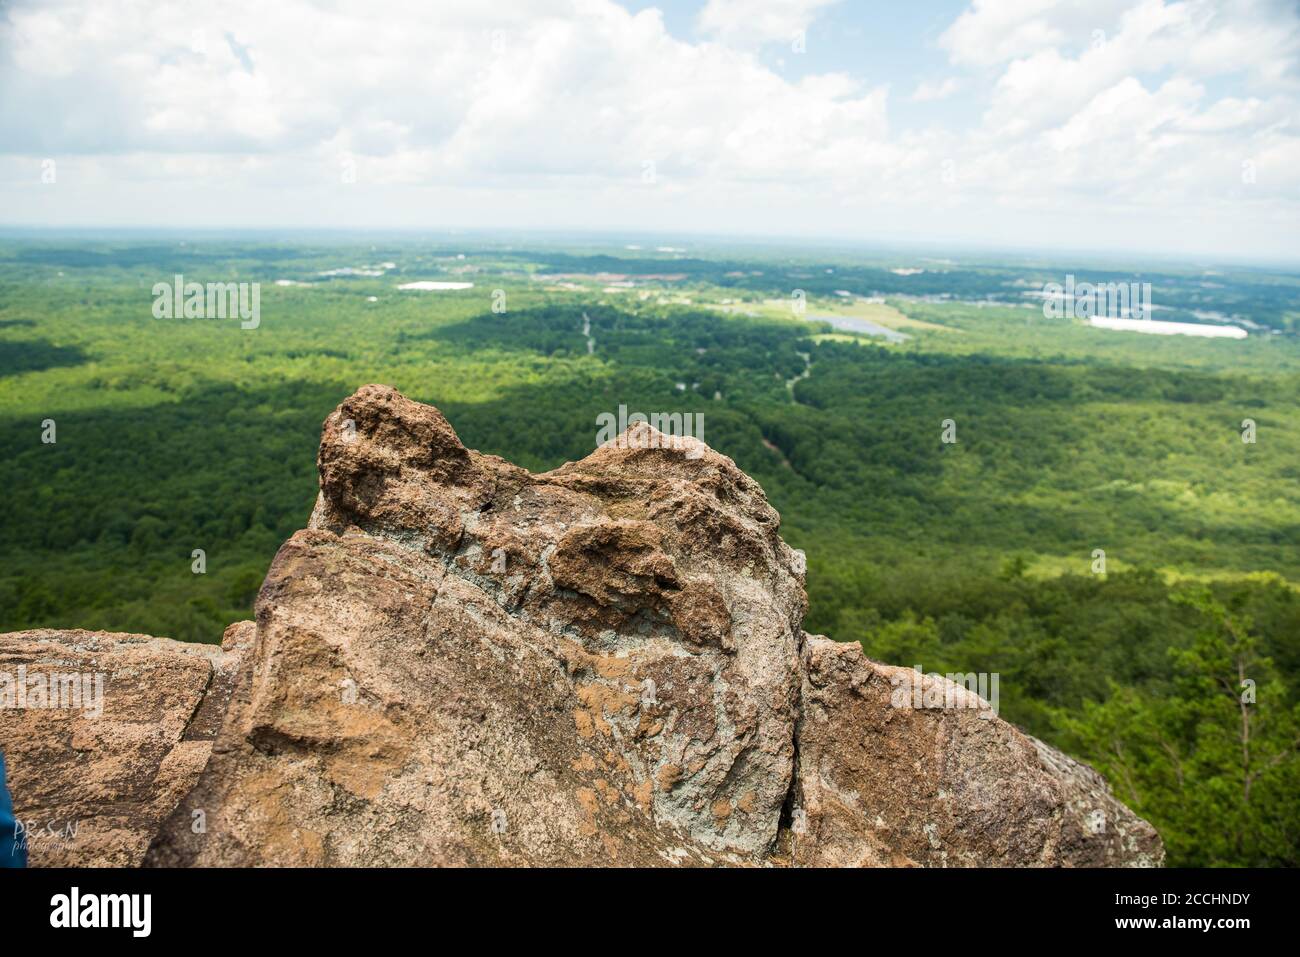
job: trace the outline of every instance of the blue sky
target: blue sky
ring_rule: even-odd
[[[809,42],[804,56],[789,55],[784,48],[769,46],[761,55],[765,63],[793,78],[817,72],[845,71],[873,85],[891,83],[907,88],[946,71],[947,58],[936,41],[967,5],[959,0],[930,0],[912,3],[883,0],[860,0],[826,7],[806,27]],[[633,13],[648,9],[660,10],[669,33],[686,42],[700,42],[709,39],[708,33],[699,28],[696,21],[705,5],[701,0],[662,2],[633,2],[626,0],[619,5]]]
[[[234,0],[196,6],[134,0],[130,17],[88,0],[14,0],[0,9],[0,225],[600,230],[1075,249],[1278,259],[1300,259],[1300,12],[1293,0],[978,0],[899,3],[822,0],[526,0],[375,0],[370,3]]]

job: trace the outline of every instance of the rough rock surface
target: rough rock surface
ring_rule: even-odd
[[[858,647],[807,635],[799,739],[796,806],[803,811],[792,841],[793,862],[813,866],[1157,866],[1163,862],[1163,847],[1154,829],[1113,798],[1100,775],[997,718],[980,698],[946,678],[876,663],[862,655]],[[914,707],[916,702],[952,702],[946,707]]]
[[[915,672],[873,664],[857,648],[803,635],[803,561],[778,536],[779,519],[758,486],[728,459],[690,438],[673,445],[644,423],[579,462],[537,475],[464,447],[440,412],[381,386],[366,386],[341,404],[324,425],[319,457],[320,494],[308,526],[281,546],[258,596],[255,625],[234,626],[219,670],[221,693],[205,697],[189,727],[220,728],[198,785],[155,788],[154,812],[175,806],[145,857],[153,865],[660,865],[668,864],[931,865],[1156,864],[1163,858],[1155,831],[1112,799],[1098,775],[999,721],[961,710],[934,712],[892,707],[890,678]],[[43,801],[53,805],[73,786],[61,772],[42,785]],[[171,707],[139,703],[146,724]],[[186,740],[184,720],[167,741]],[[95,816],[90,788],[82,813]],[[33,780],[15,773],[16,792]],[[187,646],[177,659],[203,658]]]
[[[6,756],[9,786],[32,866],[130,866],[139,864],[162,821],[194,785],[206,763],[229,700],[231,683],[244,643],[254,635],[251,621],[230,626],[222,646],[183,643],[146,636],[87,631],[32,630],[0,636],[0,706],[0,749]],[[19,680],[25,688],[23,700],[17,697]]]
[[[774,846],[792,774],[804,592],[795,554],[779,539],[778,518],[758,486],[726,458],[689,439],[679,448],[601,448],[583,460],[539,476],[464,447],[439,411],[370,385],[345,401],[325,423],[319,457],[321,493],[308,529],[295,534],[277,554],[257,602],[258,637],[246,694],[240,691],[205,777],[160,841],[153,859],[176,864],[658,864],[690,860],[757,861]],[[195,809],[205,811],[207,832],[195,835],[188,825]],[[629,444],[658,437],[643,425]]]

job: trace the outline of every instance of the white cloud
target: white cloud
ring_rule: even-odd
[[[974,166],[970,182],[1001,182],[999,204],[1042,209],[1087,201],[1091,212],[1145,210],[1148,219],[1191,219],[1204,228],[1214,222],[1296,212],[1300,189],[1300,86],[1296,81],[1296,61],[1300,43],[1300,15],[1283,4],[1245,1],[1231,4],[1142,0],[1119,11],[1089,4],[1087,14],[1098,14],[1090,27],[1080,4],[1040,0],[1018,4],[974,4],[941,39],[954,63],[997,67],[981,124],[958,149],[958,164]],[[1259,95],[1213,95],[1211,85],[1229,78]],[[1241,172],[1247,162],[1257,171],[1256,182],[1244,182]]]
[[[404,0],[318,6],[302,1],[222,0],[196,8],[137,0],[128,16],[73,0],[14,4],[0,18],[0,218],[10,222],[170,222],[169,205],[181,202],[223,222],[363,225],[474,224],[632,227],[868,236],[914,231],[932,239],[983,237],[1018,245],[1118,230],[1148,246],[1188,240],[1188,222],[1216,225],[1205,240],[1300,248],[1300,15],[1284,3],[1138,0],[975,2],[940,39],[958,73],[916,86],[909,101],[941,100],[959,90],[979,113],[920,129],[890,120],[911,106],[845,72],[807,72],[790,79],[744,44],[785,39],[825,3],[709,3],[699,17],[710,41],[676,39],[653,8],[634,15],[607,0],[445,0],[434,7]],[[40,161],[49,156],[59,163],[59,189],[40,190]],[[347,170],[355,172],[355,190],[339,188]],[[1256,181],[1244,183],[1241,164],[1252,163]]]
[[[974,0],[970,8],[963,12],[940,38],[940,45],[947,50],[955,63],[980,66],[992,65],[1066,43],[1069,31],[1078,25],[1066,23],[1068,8],[1081,8],[1084,4],[1066,4],[1056,0]]]
[[[698,27],[703,33],[715,36],[728,43],[739,45],[750,45],[771,42],[793,43],[797,33],[804,31],[819,12],[839,0],[708,0],[697,19]]]
[[[911,96],[912,100],[918,102],[935,101],[945,99],[957,92],[962,86],[961,80],[956,77],[950,77],[940,82],[934,82],[924,81],[919,84]]]
[[[707,174],[800,177],[833,171],[839,157],[886,137],[885,95],[833,74],[788,83],[745,52],[683,43],[667,34],[657,10],[634,15],[600,0],[494,5],[489,15],[481,2],[439,3],[437,14],[391,2],[344,11],[291,3],[229,2],[196,26],[193,11],[158,5],[157,14],[101,22],[90,9],[70,3],[56,11],[13,9],[0,110],[0,129],[8,152],[255,154],[298,167],[348,153],[374,178],[397,181],[434,177],[479,181],[505,177],[536,181],[555,176],[634,179],[648,160],[667,178]],[[234,50],[246,49],[251,73]]]

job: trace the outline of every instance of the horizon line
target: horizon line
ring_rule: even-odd
[[[126,235],[142,236],[219,236],[230,238],[278,233],[327,237],[385,236],[404,239],[461,236],[502,241],[509,236],[557,239],[594,238],[607,243],[643,239],[690,241],[706,245],[729,244],[771,249],[787,246],[845,251],[864,250],[887,252],[904,249],[1037,258],[1055,260],[1065,257],[1122,260],[1144,259],[1188,266],[1227,265],[1300,271],[1300,252],[1288,259],[1281,255],[1267,258],[1227,253],[1159,251],[1132,248],[1064,247],[1031,247],[963,240],[847,237],[804,234],[717,233],[687,229],[667,231],[616,227],[601,228],[557,226],[482,227],[453,225],[421,227],[414,226],[224,225],[183,227],[167,224],[68,224],[0,223],[0,239],[24,239],[28,233],[75,237]]]

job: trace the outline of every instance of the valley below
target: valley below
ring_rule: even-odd
[[[466,446],[540,474],[589,457],[600,442],[598,421],[623,407],[706,423],[705,442],[756,482],[780,517],[780,537],[806,561],[804,631],[862,649],[871,661],[921,672],[999,675],[1001,720],[1101,773],[1118,801],[1158,830],[1171,866],[1300,864],[1300,480],[1300,275],[1278,270],[945,253],[941,259],[885,250],[558,238],[315,236],[233,238],[162,235],[154,237],[12,236],[0,240],[0,476],[14,503],[0,519],[0,630],[77,629],[157,636],[216,647],[229,624],[249,619],[277,550],[308,523],[321,486],[316,464],[323,420],[364,383],[381,383],[442,411]],[[1240,329],[1238,338],[1143,334],[1047,315],[1024,294],[1067,276],[1151,282],[1160,320]],[[180,275],[197,283],[257,284],[258,317],[155,316],[153,288]]]

